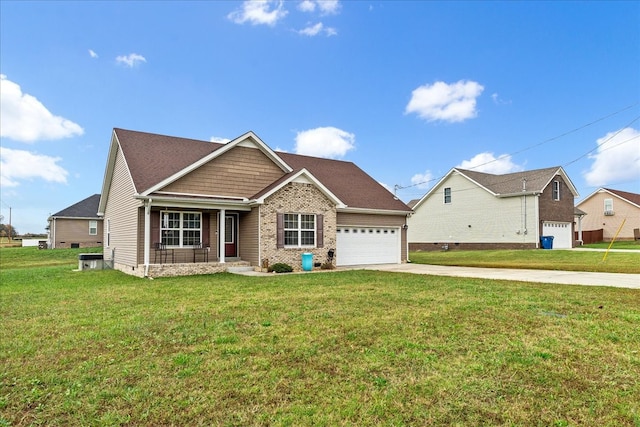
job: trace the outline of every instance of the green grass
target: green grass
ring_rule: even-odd
[[[586,251],[552,250],[532,249],[534,250],[504,250],[466,251],[458,250],[411,252],[409,257],[412,263],[426,264],[497,268],[512,268],[554,270],[598,272],[621,273],[629,273],[636,274],[640,273],[640,253],[634,252],[610,252],[605,256],[605,252]]]
[[[640,242],[636,242],[631,240],[625,240],[621,241],[615,241],[612,246],[611,242],[602,242],[584,245],[583,247],[587,248],[608,249],[610,245],[612,249],[635,250],[640,250]]]
[[[74,272],[78,257],[71,251],[67,262],[35,267],[49,251],[18,251],[23,257],[0,250],[0,311],[2,315],[0,351],[0,425],[105,426],[211,425],[216,426],[399,426],[403,425],[640,426],[640,292],[628,289],[533,284],[365,271],[345,271],[253,277],[225,274],[146,280],[107,270]]]

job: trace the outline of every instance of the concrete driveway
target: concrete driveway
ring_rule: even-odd
[[[488,279],[546,283],[577,285],[618,287],[625,288],[640,289],[640,274],[634,274],[580,272],[519,269],[463,267],[431,265],[408,263],[406,264],[391,264],[367,265],[348,267],[350,269],[360,269],[418,274],[458,277],[483,278]]]

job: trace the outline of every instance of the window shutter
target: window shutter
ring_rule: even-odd
[[[321,214],[317,214],[316,217],[316,245],[319,249],[324,247],[323,232],[323,215]]]
[[[282,213],[277,213],[277,248],[284,248],[284,214]]]
[[[150,215],[151,223],[151,244],[157,243],[161,243],[160,228],[160,211],[151,211]]]
[[[209,213],[202,213],[202,219],[201,217],[202,223],[202,237],[201,235],[203,247],[208,247],[210,243],[210,217]]]

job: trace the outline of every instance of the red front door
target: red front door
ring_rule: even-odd
[[[238,235],[237,231],[238,221],[238,214],[225,214],[225,257],[238,257],[237,243],[237,239]]]

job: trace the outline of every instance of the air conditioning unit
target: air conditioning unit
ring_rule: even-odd
[[[614,215],[614,211],[612,210],[605,210],[604,213],[605,216],[612,216]]]
[[[89,270],[99,270],[103,269],[103,254],[93,253],[89,253],[85,254],[79,254],[79,261],[78,270],[82,271]]]

